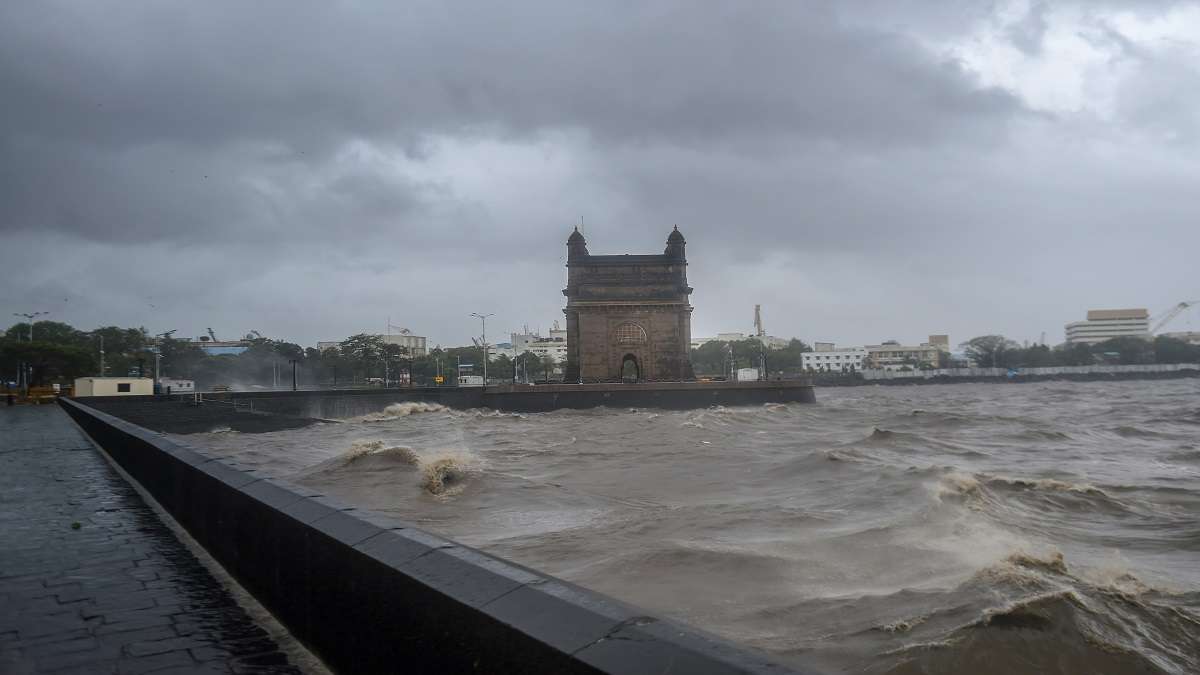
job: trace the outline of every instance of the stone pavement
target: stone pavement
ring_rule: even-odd
[[[32,673],[300,673],[263,628],[257,625],[80,432],[57,405],[0,408],[0,674],[13,675]]]

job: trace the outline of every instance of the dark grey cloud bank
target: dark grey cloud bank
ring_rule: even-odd
[[[254,329],[307,342],[383,328],[386,316],[445,343],[462,343],[474,328],[469,311],[495,311],[497,330],[547,324],[560,314],[563,240],[581,215],[595,251],[657,250],[674,222],[689,236],[698,333],[747,329],[753,303],[764,303],[772,333],[859,342],[951,331],[955,339],[998,330],[1021,339],[1058,331],[1092,305],[1147,305],[1155,309],[1200,294],[1195,280],[1198,101],[1196,43],[1130,34],[1127,21],[1180,21],[1175,3],[1110,3],[1071,5],[908,2],[891,3],[717,3],[315,4],[6,3],[0,13],[0,260],[9,272],[0,303],[11,311],[51,309],[58,318],[86,326],[104,321],[199,333],[208,325],[227,335]],[[1111,53],[1109,72],[1089,75],[1089,87],[1112,90],[1111,109],[1046,107],[1018,87],[995,82],[964,54],[983,34],[1030,59],[1063,58],[1048,38],[1076,27]],[[1053,69],[1032,73],[1054,88]]]

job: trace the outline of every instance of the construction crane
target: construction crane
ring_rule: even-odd
[[[1195,305],[1200,304],[1200,300],[1194,300],[1190,301],[1184,301],[1179,303],[1169,310],[1164,313],[1151,330],[1151,334],[1156,334],[1183,311]]]
[[[217,337],[215,335],[214,330],[210,327],[206,329],[208,335],[210,339],[214,342],[218,341]]]
[[[758,337],[763,337],[766,335],[761,316],[761,305],[757,304],[756,303],[754,313],[754,319],[755,335]]]

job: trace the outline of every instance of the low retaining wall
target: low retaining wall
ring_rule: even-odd
[[[1200,375],[1200,364],[1147,364],[1143,365],[1108,365],[1007,368],[965,368],[900,371],[865,369],[861,371],[861,378],[868,381],[899,379],[969,379],[973,380],[1002,378],[1049,379],[1059,378],[1068,379],[1112,379],[1127,378],[1132,379],[1145,378]]]
[[[706,383],[666,383],[496,386],[482,387],[447,387],[279,392],[238,392],[216,395],[240,402],[253,402],[254,410],[314,418],[343,419],[378,411],[390,403],[406,401],[421,401],[440,404],[454,409],[487,408],[509,412],[546,412],[561,409],[585,409],[599,407],[631,408],[694,409],[718,405],[729,406],[795,402],[815,403],[814,388],[806,382],[785,381],[780,382]]]
[[[549,673],[797,673],[702,632],[648,616],[636,608],[383,517],[363,511],[169,441],[160,435],[66,398],[60,403],[77,424],[156,500],[298,639],[336,671],[347,673],[418,672]]]

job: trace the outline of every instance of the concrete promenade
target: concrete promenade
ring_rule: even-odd
[[[38,673],[300,673],[270,636],[244,610],[95,449],[57,405],[0,408],[0,673],[11,675]]]

